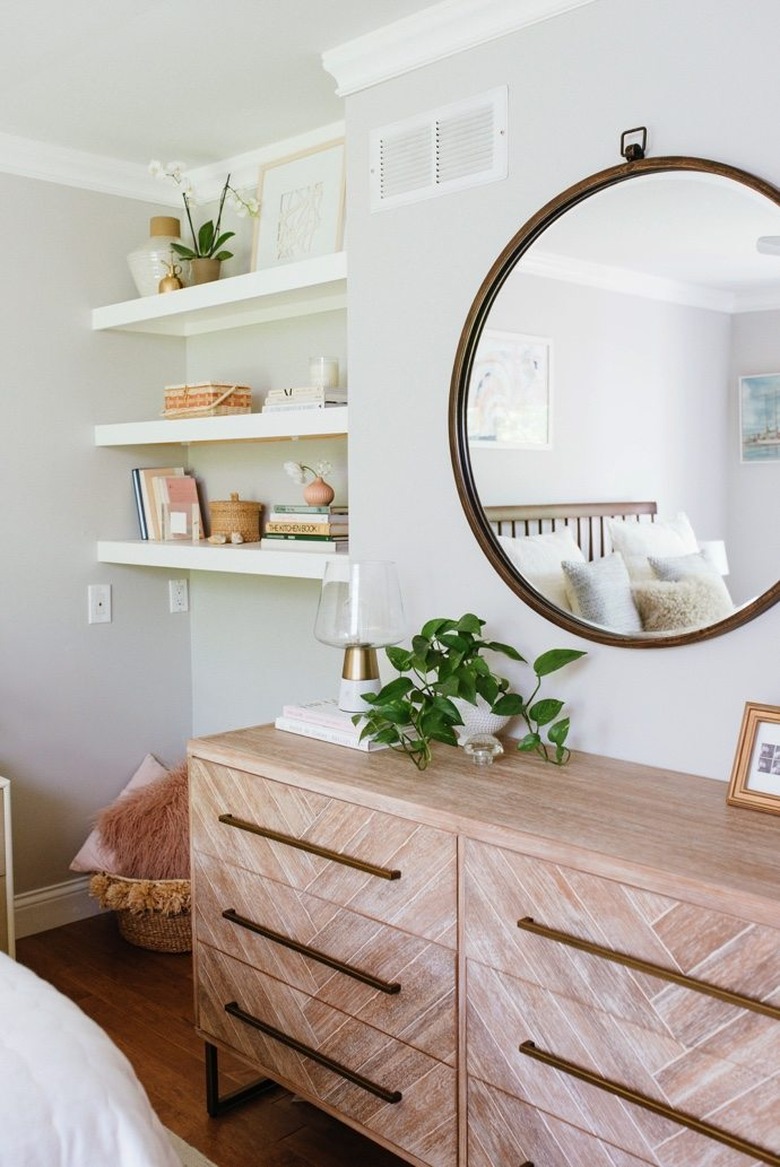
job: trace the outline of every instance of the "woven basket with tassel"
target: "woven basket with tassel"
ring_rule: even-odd
[[[102,906],[115,912],[120,933],[128,942],[140,947],[161,952],[182,953],[192,951],[191,908],[191,885],[189,879],[152,880],[131,878],[105,873],[92,875],[89,892]]]

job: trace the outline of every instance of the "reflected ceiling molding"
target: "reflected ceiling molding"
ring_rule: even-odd
[[[592,262],[534,249],[522,258],[522,272],[538,276],[678,304],[731,313],[737,309],[737,297],[734,293],[609,265]]]
[[[445,0],[439,3],[325,52],[322,56],[323,67],[336,79],[338,95],[343,97],[521,29],[591,3],[596,0]]]

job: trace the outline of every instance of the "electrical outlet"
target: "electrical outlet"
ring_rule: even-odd
[[[101,585],[88,585],[88,624],[110,623],[112,619],[111,600],[111,585],[105,584]]]
[[[168,580],[169,592],[169,612],[174,613],[187,612],[189,608],[188,583],[187,580]]]

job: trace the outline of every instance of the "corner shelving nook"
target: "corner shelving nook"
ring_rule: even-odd
[[[166,295],[142,297],[92,310],[92,330],[118,330],[184,337],[344,308],[346,304],[346,254],[341,252],[183,289]],[[338,437],[348,435],[348,407],[340,406],[300,412],[299,416],[259,413],[192,419],[157,419],[148,421],[95,425],[95,446],[106,447],[248,441],[261,442],[291,440],[301,437]],[[98,562],[206,571],[318,579],[334,555],[264,550],[255,545],[223,546],[177,542],[101,540],[97,546]]]

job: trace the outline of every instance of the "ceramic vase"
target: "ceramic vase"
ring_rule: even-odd
[[[506,716],[500,716],[491,712],[488,704],[482,697],[478,696],[476,705],[459,698],[452,699],[463,720],[463,725],[454,727],[460,742],[477,735],[498,735],[505,729],[511,719]]]
[[[221,261],[217,259],[200,257],[190,260],[191,278],[191,284],[201,284],[214,281],[219,280],[221,271]]]
[[[168,275],[172,261],[175,257],[171,247],[171,243],[181,243],[179,218],[167,216],[155,216],[150,219],[150,236],[146,243],[128,255],[127,260],[134,281],[139,294],[143,296],[154,295],[158,293],[161,280]]]
[[[303,496],[306,504],[310,506],[325,506],[331,503],[335,495],[333,488],[318,476],[303,489]]]

